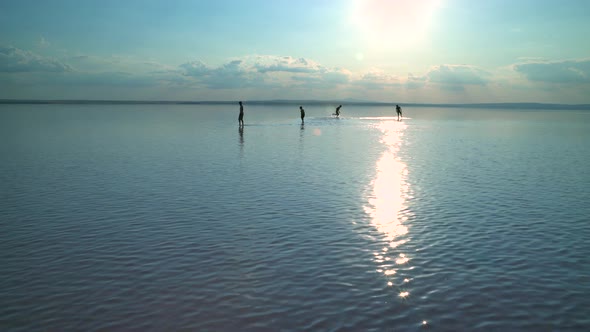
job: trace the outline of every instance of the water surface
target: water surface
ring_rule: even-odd
[[[0,105],[0,251],[0,326],[4,330],[170,330],[239,331],[316,330],[320,331],[407,330],[452,330],[578,331],[590,328],[590,240],[590,112],[404,108],[405,120],[394,121],[394,108],[343,106],[341,119],[332,118],[333,107],[306,107],[306,124],[300,125],[298,106],[246,106],[244,129],[237,128],[238,106]]]

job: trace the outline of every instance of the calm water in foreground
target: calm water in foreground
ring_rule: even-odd
[[[0,110],[0,330],[6,331],[131,330],[260,331],[415,331],[424,330],[584,331],[590,329],[590,112],[404,108],[408,120],[394,122],[392,107],[342,107],[342,119],[331,118],[334,108],[308,107],[305,127],[300,125],[298,106],[245,106],[245,128],[237,130],[238,106],[159,106],[1,105]]]

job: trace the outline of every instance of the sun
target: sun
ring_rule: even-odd
[[[406,48],[419,44],[425,40],[432,22],[432,18],[435,10],[441,6],[442,0],[352,0],[350,17],[352,23],[360,32],[365,40],[371,48],[386,49]]]

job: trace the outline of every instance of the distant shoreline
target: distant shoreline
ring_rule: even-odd
[[[257,105],[333,105],[340,104],[354,106],[394,106],[398,104],[405,107],[458,108],[516,109],[568,110],[590,110],[590,104],[560,104],[538,103],[468,103],[464,104],[458,103],[433,104],[421,103],[407,103],[397,102],[393,103],[385,102],[349,101],[296,100],[254,100],[250,101],[244,100],[244,104]],[[131,100],[32,100],[10,99],[0,99],[0,104],[50,104],[73,105],[232,105],[237,103],[237,101],[153,101]]]

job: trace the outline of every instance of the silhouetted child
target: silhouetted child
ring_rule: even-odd
[[[244,118],[244,113],[243,106],[241,101],[239,101],[240,108],[239,119],[239,126],[243,126],[244,125],[243,116]]]
[[[398,105],[396,105],[397,120],[400,121],[402,117],[402,111],[400,106]]]
[[[302,125],[304,122],[305,112],[303,108],[302,107],[301,105],[300,107],[301,117]]]
[[[340,108],[343,106],[341,105],[337,107],[336,110],[336,114],[335,112],[336,117],[339,117],[340,113]]]

